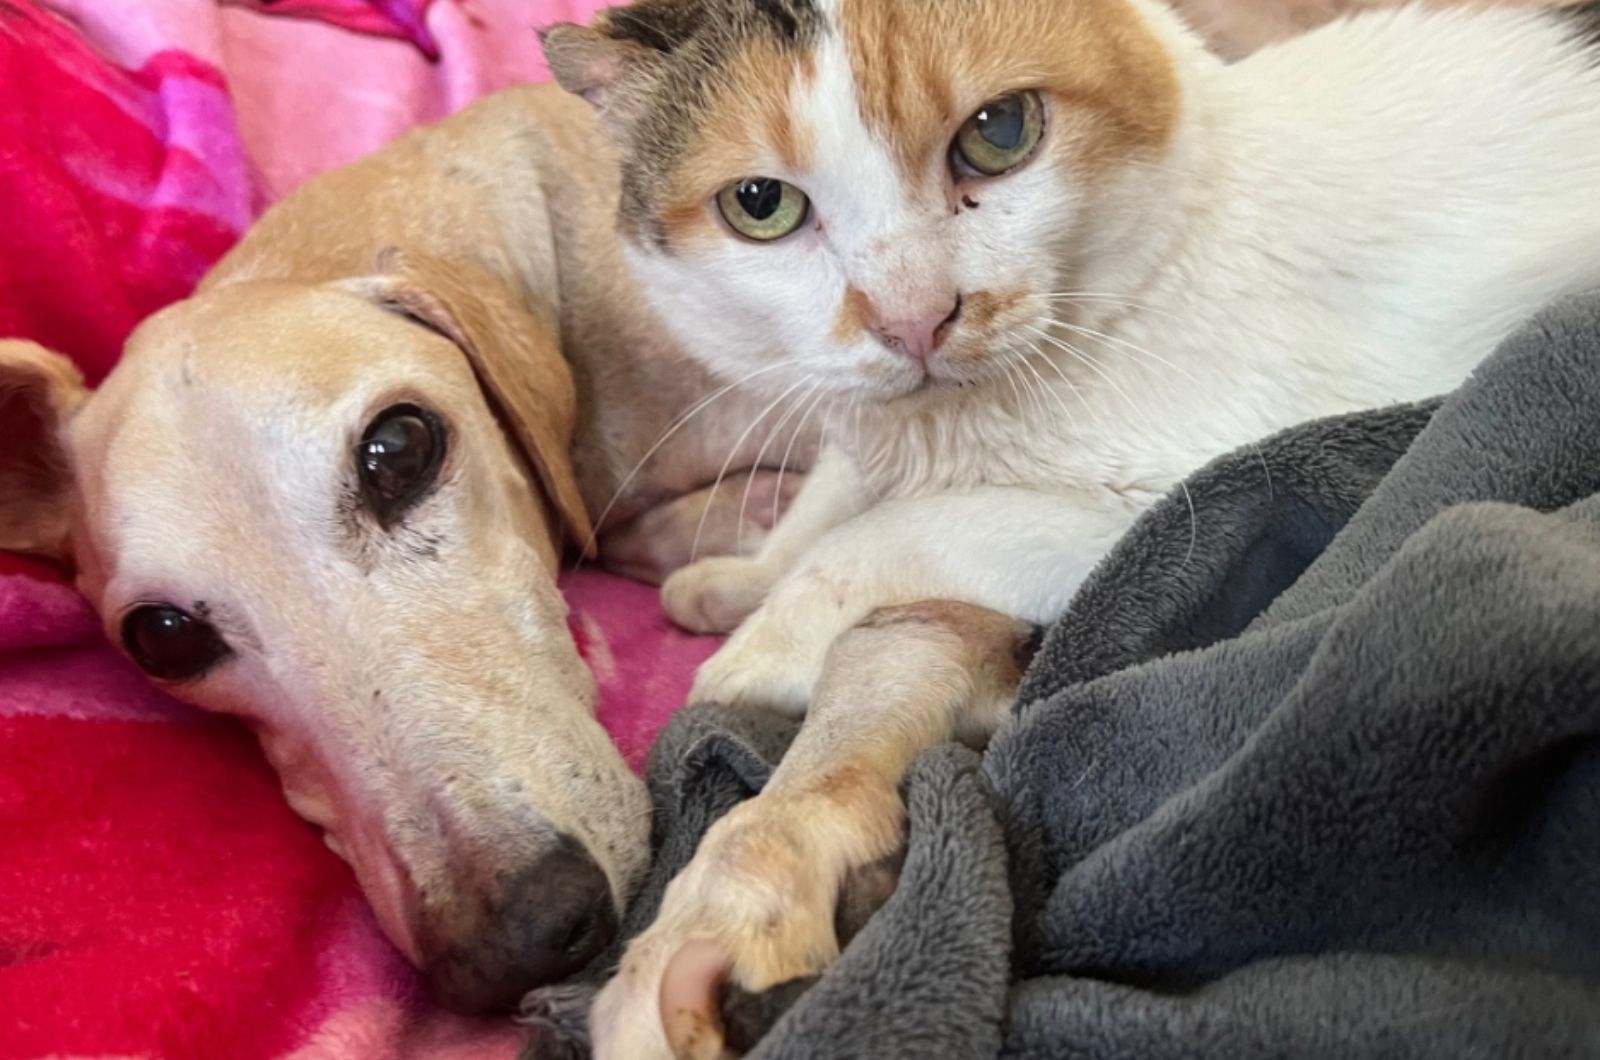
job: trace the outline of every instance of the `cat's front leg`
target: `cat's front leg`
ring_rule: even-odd
[[[811,716],[761,794],[735,808],[707,831],[688,867],[668,886],[655,922],[629,945],[616,975],[596,999],[590,1023],[598,1060],[721,1060],[727,1048],[750,1046],[778,1014],[769,1010],[756,1027],[731,1011],[743,999],[786,985],[803,989],[805,980],[822,972],[841,952],[840,921],[845,885],[891,860],[904,843],[905,809],[898,790],[902,778],[919,751],[946,738],[990,732],[1010,709],[1034,627],[985,608],[948,601],[926,601],[875,612],[834,644]]]
[[[754,556],[723,555],[704,559],[677,570],[662,584],[662,603],[667,614],[676,624],[694,633],[719,634],[731,631],[761,604],[779,578],[796,564],[811,546],[830,530],[866,509],[872,496],[851,458],[835,447],[826,446],[781,520],[773,527]]]
[[[1131,522],[1134,513],[1116,498],[1046,494],[1014,487],[984,487],[969,491],[884,502],[826,535],[774,586],[763,603],[698,671],[690,701],[756,706],[793,714],[805,711],[834,640],[877,608],[931,599],[961,599],[1030,621],[1045,622],[1059,614],[1090,569]]]
[[[763,792],[731,812],[706,833],[688,867],[667,887],[656,921],[629,945],[616,975],[598,997],[591,1022],[599,1060],[675,1060],[724,1056],[722,1010],[726,984],[751,993],[820,973],[840,952],[834,922],[843,882],[897,850],[904,839],[899,784],[917,753],[952,736],[981,743],[1010,710],[1031,626],[1057,616],[1082,579],[1133,517],[1121,504],[989,486],[968,492],[886,502],[826,534],[700,673],[693,698],[810,711],[799,735]]]

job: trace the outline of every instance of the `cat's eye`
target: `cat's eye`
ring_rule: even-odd
[[[135,607],[123,619],[121,631],[124,646],[137,665],[151,677],[161,681],[176,682],[191,680],[204,674],[232,653],[226,643],[210,623],[179,608],[166,604],[148,604]]]
[[[408,510],[433,484],[445,454],[446,442],[443,428],[437,417],[416,405],[403,404],[391,407],[378,414],[366,429],[357,448],[356,461],[362,501],[382,526],[389,526]]]
[[[997,176],[1014,169],[1032,156],[1042,137],[1044,129],[1043,106],[1037,94],[1030,91],[1005,96],[986,103],[963,124],[952,145],[952,160],[957,167],[982,176]]]
[[[809,200],[805,194],[789,183],[771,178],[752,177],[742,179],[722,190],[715,199],[725,221],[739,234],[759,242],[768,242],[782,238],[799,228],[809,215]]]

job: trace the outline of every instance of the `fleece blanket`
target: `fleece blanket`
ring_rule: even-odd
[[[234,723],[202,716],[158,694],[105,643],[98,621],[59,571],[0,554],[0,1058],[75,1057],[205,1058],[486,1058],[514,1056],[519,1034],[509,1025],[450,1020],[428,1002],[412,970],[381,936],[347,869],[287,807],[250,737]],[[124,336],[143,316],[185,293],[262,209],[309,175],[372,150],[417,123],[442,117],[492,89],[545,76],[535,31],[543,22],[588,16],[593,0],[17,0],[0,0],[0,336],[28,336],[73,356],[93,383],[114,365]],[[642,765],[646,748],[713,643],[674,635],[659,614],[652,590],[585,570],[567,581],[574,631],[600,681],[602,718],[630,759]]]
[[[1190,478],[1187,493],[1152,510],[1099,567],[1049,634],[1024,683],[1016,716],[982,758],[950,746],[922,756],[908,782],[910,850],[898,892],[752,1052],[751,1060],[1019,1060],[1600,1057],[1600,295],[1557,306],[1517,335],[1448,399],[1310,423],[1223,459]],[[714,818],[760,789],[793,730],[790,722],[714,707],[683,712],[663,734],[650,766],[660,855],[628,929],[648,923],[665,885]],[[536,999],[530,1013],[551,1040],[582,1043],[565,1007]]]

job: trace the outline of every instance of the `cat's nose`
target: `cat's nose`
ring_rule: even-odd
[[[961,310],[961,296],[953,295],[916,312],[892,319],[874,320],[868,328],[881,343],[891,350],[924,364],[939,347],[958,318]]]

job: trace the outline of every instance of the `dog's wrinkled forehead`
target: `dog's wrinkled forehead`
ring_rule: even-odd
[[[479,397],[472,370],[449,341],[352,296],[330,289],[254,284],[238,289],[222,289],[173,306],[147,321],[130,340],[123,364],[70,428],[81,492],[95,532],[149,536],[168,526],[170,550],[204,538],[212,551],[238,537],[242,545],[263,522],[310,513],[320,519],[341,476],[353,470],[354,444],[371,413],[388,402],[434,402],[449,410],[472,410]],[[102,541],[102,550],[120,554],[117,541]]]

